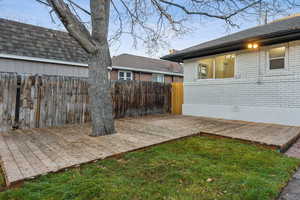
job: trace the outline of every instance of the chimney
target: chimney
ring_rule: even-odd
[[[177,52],[178,51],[174,49],[170,49],[169,52],[169,54],[173,54]]]

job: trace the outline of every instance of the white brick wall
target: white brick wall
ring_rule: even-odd
[[[235,78],[231,79],[207,80],[196,80],[197,59],[187,61],[184,69],[185,71],[184,90],[185,88],[183,110],[184,114],[191,115],[195,115],[233,119],[296,125],[300,125],[300,42],[293,42],[286,45],[288,46],[286,57],[287,68],[283,70],[270,71],[268,68],[267,51],[265,47],[258,51],[236,52],[236,61]]]

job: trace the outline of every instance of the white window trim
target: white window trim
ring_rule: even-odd
[[[211,56],[201,57],[201,59],[200,60],[205,59],[213,59],[213,78],[203,79],[199,79],[198,75],[199,73],[199,59],[198,59],[197,63],[196,76],[196,80],[200,82],[204,81],[221,80],[234,80],[236,76],[237,69],[236,67],[237,61],[236,56],[237,58],[237,54],[233,52],[228,53],[218,54]],[[233,55],[235,56],[234,65],[234,73],[232,78],[215,78],[216,74],[216,58],[220,56],[224,56],[227,55]]]
[[[165,78],[164,74],[153,73],[152,76],[152,82],[153,80],[153,75],[162,76],[163,79],[162,82],[157,81],[153,81],[155,82],[164,83],[165,82]]]
[[[133,73],[130,71],[119,70],[118,73],[118,80],[123,80],[121,79],[120,78],[120,73],[122,72],[126,74],[126,73],[130,73],[131,77],[130,75],[130,79],[127,79],[127,76],[126,79],[127,80],[133,80]]]
[[[288,73],[289,69],[289,47],[288,43],[282,43],[284,44],[280,44],[269,46],[265,49],[266,60],[265,64],[266,62],[265,70],[267,75],[281,75],[287,73]],[[270,60],[273,60],[270,57],[269,53],[270,49],[274,48],[278,48],[276,47],[285,47],[284,65],[284,68],[278,69],[270,69]],[[275,59],[277,59],[276,57]]]

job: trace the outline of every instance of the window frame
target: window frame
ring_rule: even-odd
[[[200,80],[205,79],[209,79],[207,78],[208,74],[208,68],[207,70],[208,66],[208,65],[203,64],[204,63],[199,63],[198,66],[198,75],[197,73],[198,79],[202,79]],[[202,68],[204,68],[204,65],[205,65],[206,73],[206,78],[202,78],[202,73],[203,75],[202,71]]]
[[[119,70],[118,73],[118,80],[126,81],[131,80],[133,80],[133,75],[132,71]],[[120,73],[124,73],[125,77],[124,75],[124,79],[119,78],[121,77],[120,74]],[[127,76],[127,73],[130,73],[130,77],[128,80]]]
[[[286,75],[290,75],[291,73],[289,70],[290,65],[289,61],[290,47],[289,43],[281,43],[279,44],[267,46],[264,49],[264,57],[265,55],[264,61],[266,62],[262,63],[262,64],[265,71],[264,72],[265,75],[268,76],[277,76]],[[285,60],[284,64],[285,64],[284,68],[278,69],[270,69],[269,51],[269,50],[277,47],[285,47]]]
[[[219,54],[213,55],[215,56],[210,56],[202,57],[198,62],[196,73],[197,79],[198,81],[209,80],[231,80],[235,78],[236,76],[236,56],[237,56],[236,52],[228,52],[230,53]],[[234,55],[234,72],[232,77],[228,78],[216,78],[216,58],[221,56],[225,56],[228,55]],[[212,59],[213,67],[213,78],[209,78],[203,79],[199,78],[199,73],[200,73],[199,69],[200,69],[201,60],[205,60],[203,59]]]
[[[284,71],[286,70],[288,65],[287,66],[288,62],[287,64],[288,59],[287,61],[288,55],[287,57],[288,51],[288,47],[289,46],[285,45],[280,44],[282,45],[277,45],[268,47],[267,52],[267,68],[269,72],[280,71]],[[270,55],[270,50],[272,49],[279,48],[280,48],[283,47],[285,48],[285,55],[282,57],[271,58]],[[269,61],[279,59],[282,58],[284,59],[284,64],[283,68],[275,69],[271,69],[271,62]]]
[[[153,82],[164,83],[165,82],[165,78],[164,74],[156,73],[152,73],[152,80]],[[154,76],[161,76],[162,78],[162,82],[160,81],[154,80]]]

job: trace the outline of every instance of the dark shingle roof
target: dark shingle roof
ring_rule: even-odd
[[[54,30],[36,26],[17,22],[4,19],[0,19],[0,54],[8,54],[21,56],[25,56],[65,61],[83,63],[87,63],[87,53],[79,46],[78,42],[71,37],[67,32],[59,31]]]
[[[87,63],[87,54],[77,41],[72,38],[67,32],[59,31],[37,26],[26,24],[5,19],[0,19],[0,54],[5,54],[50,59],[79,63]],[[126,54],[122,54],[112,58],[113,65],[140,69],[161,71],[166,72],[174,72],[183,73],[183,70],[180,64],[174,62],[138,56]]]
[[[175,62],[167,61],[159,59],[155,59],[146,57],[139,56],[127,54],[121,54],[121,55],[113,57],[112,60],[112,65],[115,66],[127,67],[141,69],[145,69],[159,71],[168,72],[183,73],[183,69],[181,65]]]
[[[199,53],[202,51],[206,51],[211,49],[222,48],[237,43],[243,43],[262,39],[269,38],[285,34],[289,34],[291,32],[295,33],[296,32],[300,32],[300,16],[294,16],[292,17],[288,17],[284,19],[275,21],[268,24],[258,26],[251,28],[235,33],[213,40],[196,45],[176,52],[176,53],[172,54],[162,57],[163,59],[181,61],[187,58],[187,57],[192,58],[191,54],[196,52]]]

